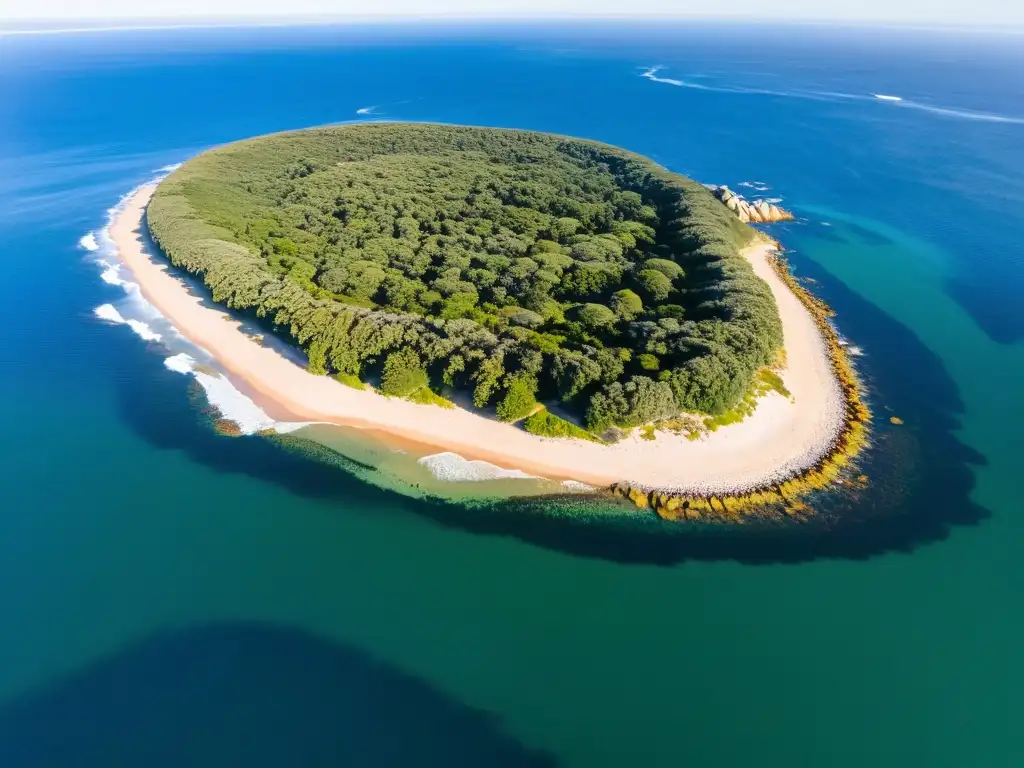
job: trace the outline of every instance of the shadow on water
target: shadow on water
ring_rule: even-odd
[[[484,516],[451,505],[433,514],[437,521],[484,533],[508,534],[553,549],[623,562],[669,565],[688,560],[734,560],[750,564],[792,563],[823,559],[864,559],[891,552],[906,552],[947,538],[957,526],[977,525],[992,514],[970,499],[975,483],[972,467],[986,464],[985,457],[959,441],[956,434],[964,408],[957,388],[940,360],[907,327],[856,294],[816,264],[799,260],[800,274],[818,281],[814,291],[838,311],[844,332],[867,347],[871,355],[861,360],[876,414],[876,444],[863,460],[862,469],[871,479],[867,488],[856,493],[830,494],[819,500],[822,513],[807,522],[751,522],[742,526],[679,527],[642,515],[636,523],[530,514],[536,503],[525,501]],[[889,415],[900,415],[906,426],[894,427],[888,423]]]
[[[341,514],[400,514],[412,512],[439,525],[488,536],[504,536],[572,555],[628,563],[670,565],[690,560],[734,560],[751,564],[790,563],[824,559],[863,559],[893,551],[905,552],[947,538],[955,527],[978,524],[990,514],[969,498],[974,485],[972,466],[984,465],[985,458],[960,442],[955,434],[964,407],[956,387],[939,358],[902,324],[844,286],[819,265],[796,257],[801,276],[816,279],[815,291],[838,311],[843,331],[870,351],[860,363],[872,388],[878,440],[865,459],[862,470],[872,479],[867,489],[854,496],[832,494],[822,502],[825,512],[805,523],[752,521],[742,526],[664,524],[652,514],[623,508],[624,514],[593,514],[580,501],[555,503],[521,499],[484,508],[428,499],[413,499],[360,480],[334,467],[282,449],[261,438],[227,439],[199,426],[181,394],[181,379],[152,374],[148,388],[126,378],[117,381],[123,418],[143,437],[160,448],[184,451],[193,459],[223,473],[242,474],[281,485],[296,495],[337,502]],[[894,429],[888,423],[890,413],[899,415],[907,425]],[[157,365],[150,355],[142,365]]]
[[[525,747],[503,731],[499,721],[491,714],[452,699],[418,679],[345,646],[281,626],[231,622],[153,637],[58,683],[0,708],[0,764],[7,768],[73,768],[244,766],[251,768],[290,766],[478,766],[546,768],[557,764],[551,755]]]
[[[988,337],[999,344],[1015,344],[1024,339],[1024,312],[1020,311],[1018,292],[1004,289],[1008,285],[1013,285],[1015,281],[1011,279],[993,285],[992,277],[981,270],[972,270],[970,276],[959,276],[949,279],[946,284],[946,292],[965,309]],[[989,282],[985,285],[977,282],[982,277],[988,278]],[[979,258],[976,263],[989,263]]]

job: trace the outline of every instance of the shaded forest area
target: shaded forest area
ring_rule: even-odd
[[[378,377],[381,392],[430,402],[423,394],[448,388],[469,389],[476,407],[495,406],[498,417],[511,422],[535,412],[538,399],[556,400],[581,417],[591,432],[633,427],[684,413],[723,413],[745,397],[758,370],[771,363],[782,342],[781,322],[771,292],[739,252],[754,236],[706,188],[643,157],[600,143],[534,132],[439,125],[380,123],[306,130],[251,139],[208,151],[184,164],[160,184],[147,212],[151,234],[173,263],[202,278],[217,302],[269,319],[308,353],[310,371],[352,381]],[[555,416],[531,420],[543,433],[572,434]]]

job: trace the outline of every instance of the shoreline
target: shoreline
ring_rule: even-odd
[[[206,350],[222,365],[236,385],[272,413],[290,413],[296,420],[328,423],[371,430],[476,460],[554,480],[574,480],[596,486],[652,490],[684,497],[742,496],[756,490],[778,486],[816,468],[832,454],[849,425],[850,397],[835,359],[836,352],[811,297],[780,267],[775,244],[752,245],[743,251],[757,274],[770,285],[782,318],[787,364],[781,374],[792,400],[772,392],[759,399],[756,410],[742,422],[721,428],[695,441],[660,431],[652,442],[635,435],[611,446],[582,441],[536,437],[518,428],[461,409],[445,410],[345,387],[329,377],[315,375],[246,335],[224,309],[208,307],[184,282],[170,273],[162,255],[152,255],[145,234],[145,209],[157,185],[152,182],[131,192],[107,229],[121,262],[132,272],[143,296],[189,341]]]

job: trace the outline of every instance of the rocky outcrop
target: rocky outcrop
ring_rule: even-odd
[[[726,186],[716,186],[710,185],[709,188],[716,197],[732,211],[736,214],[740,221],[752,223],[769,223],[792,220],[794,219],[794,214],[764,200],[747,201],[740,195],[731,190]]]

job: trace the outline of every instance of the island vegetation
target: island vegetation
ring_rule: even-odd
[[[535,132],[422,124],[379,123],[314,129],[266,136],[213,149],[190,160],[161,182],[147,209],[149,231],[172,263],[202,278],[215,301],[268,320],[307,352],[309,369],[355,387],[371,380],[383,394],[447,406],[460,390],[475,405],[540,435],[594,438],[616,427],[628,429],[688,414],[726,415],[760,386],[782,343],[781,321],[771,292],[740,252],[754,234],[704,187],[641,156],[600,143]],[[539,402],[587,427],[565,420]]]

